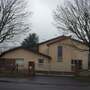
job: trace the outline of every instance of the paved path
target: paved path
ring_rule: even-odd
[[[15,79],[11,78],[13,79],[9,78],[0,78],[0,90],[31,90],[29,89],[34,90],[61,90],[59,89],[66,90],[90,90],[90,83],[86,83],[80,82],[71,78],[72,77],[42,77],[38,76],[40,77],[35,77],[31,79],[30,78],[26,79]]]

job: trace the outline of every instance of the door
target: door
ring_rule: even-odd
[[[31,76],[35,75],[35,63],[33,61],[29,61],[28,63],[28,67],[29,75]]]

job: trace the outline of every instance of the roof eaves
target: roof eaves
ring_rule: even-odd
[[[67,36],[61,35],[63,36],[59,36],[55,38],[42,42],[37,45],[41,45],[47,43],[53,43],[55,39],[56,40],[59,40],[61,38],[71,38],[71,36]]]

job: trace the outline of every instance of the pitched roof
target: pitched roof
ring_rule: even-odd
[[[39,45],[46,44],[44,43],[50,44],[55,43],[55,42],[64,40],[70,38],[72,36],[66,36],[62,35],[64,36],[59,36],[46,41],[39,43]]]
[[[49,59],[51,59],[51,57],[42,53],[33,51],[32,50],[21,47],[17,47],[6,51],[2,53],[1,53],[0,57],[1,57],[6,54],[15,50],[20,49],[24,49],[33,53],[39,55],[43,56]]]
[[[66,36],[62,35],[64,36],[59,36],[55,38],[49,40],[39,43],[39,45],[45,44],[46,43],[48,45],[55,44],[53,43],[64,41],[62,40],[70,39],[76,42],[83,44],[86,44],[82,42],[82,41],[71,38],[71,36]]]

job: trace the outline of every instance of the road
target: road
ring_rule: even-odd
[[[20,79],[22,80],[15,79],[13,83],[12,79],[11,82],[7,81],[8,82],[0,82],[0,90],[90,90],[90,83],[84,83],[71,79],[73,78],[63,77],[36,77],[30,80],[31,79]]]

